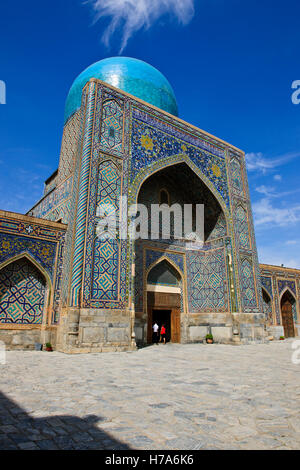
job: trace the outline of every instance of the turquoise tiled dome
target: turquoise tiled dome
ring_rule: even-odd
[[[80,74],[75,80],[71,88],[67,98],[65,110],[65,121],[81,106],[81,99],[82,89],[91,78],[97,78],[113,86],[131,94],[176,116],[178,115],[178,110],[175,96],[171,86],[167,79],[156,69],[143,61],[132,58],[124,57],[112,57],[97,62],[91,65]]]

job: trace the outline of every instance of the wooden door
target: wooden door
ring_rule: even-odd
[[[284,329],[284,333],[285,337],[293,337],[295,336],[294,325],[293,316],[292,305],[290,301],[286,300],[282,305],[282,322]]]
[[[180,343],[180,309],[176,308],[178,309],[172,309],[171,316],[171,341],[174,343]]]

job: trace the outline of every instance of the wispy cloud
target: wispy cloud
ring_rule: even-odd
[[[300,157],[300,152],[289,153],[273,158],[269,158],[265,157],[262,153],[256,153],[252,152],[246,154],[246,162],[248,171],[256,171],[265,174],[270,171],[274,170],[274,169],[284,165],[289,162]],[[281,175],[276,175],[277,177]]]
[[[300,222],[300,204],[287,207],[277,207],[272,204],[270,200],[266,197],[257,202],[252,205],[253,209],[255,224],[257,228],[261,227],[265,227],[270,228],[276,226],[283,227]]]
[[[298,188],[294,190],[286,191],[276,191],[274,187],[263,185],[255,187],[255,191],[269,198],[281,198],[299,193],[300,192],[300,188]]]
[[[95,16],[95,22],[102,18],[106,17],[110,18],[110,22],[103,34],[102,40],[107,47],[113,35],[118,29],[122,30],[120,50],[120,54],[124,50],[130,37],[140,29],[148,29],[160,18],[166,15],[177,20],[180,24],[184,25],[190,22],[194,15],[194,0],[87,0],[92,6]]]

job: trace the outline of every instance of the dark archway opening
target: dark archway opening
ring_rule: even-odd
[[[140,189],[138,197],[138,203],[146,206],[148,210],[148,214],[151,214],[151,204],[164,204],[171,206],[175,204],[179,204],[183,210],[185,204],[191,204],[193,207],[193,229],[195,232],[196,218],[196,204],[204,204],[204,241],[225,236],[227,232],[226,221],[222,208],[214,195],[206,185],[186,163],[180,163],[165,168],[155,173],[145,180]],[[171,219],[171,228],[170,239],[174,239],[174,220]],[[151,229],[151,224],[150,223],[148,229],[150,239]],[[161,219],[159,235],[162,235]],[[184,225],[182,222],[182,232],[184,236]]]

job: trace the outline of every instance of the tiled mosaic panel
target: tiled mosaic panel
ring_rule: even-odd
[[[295,282],[290,280],[278,280],[278,291],[279,295],[287,288],[289,288],[292,293],[296,296],[296,289]]]
[[[132,168],[131,179],[133,180],[141,169],[146,167],[155,162],[163,159],[181,154],[187,155],[188,157],[210,181],[219,195],[223,198],[225,203],[229,208],[229,199],[225,159],[208,153],[200,149],[175,138],[171,135],[149,126],[142,122],[134,119],[132,125]]]
[[[253,268],[252,263],[248,259],[244,259],[241,263],[241,276],[240,280],[241,284],[241,294],[243,306],[246,313],[249,309],[256,308],[257,304],[255,288],[254,281]]]
[[[241,166],[239,162],[234,158],[235,159],[232,159],[230,163],[231,177],[232,185],[235,192],[239,194],[242,193],[243,189],[243,183],[241,171]]]
[[[190,127],[190,126],[181,122],[179,127],[178,121],[169,116],[164,115],[158,110],[151,109],[151,114],[149,114],[149,108],[141,104],[139,104],[137,109],[136,104],[133,107],[133,118],[138,120],[169,134],[178,139],[202,149],[217,156],[224,158],[225,154],[224,149],[224,145],[210,136],[210,137],[200,131]]]
[[[119,205],[121,193],[121,181],[120,172],[113,162],[109,160],[104,162],[99,165],[99,175],[97,197],[97,208],[100,203],[107,206],[107,207],[111,206],[112,212],[113,210],[117,218],[118,216]]]
[[[224,249],[210,251],[206,253],[202,252],[194,252],[187,253],[188,287],[189,308],[190,312],[219,312],[228,311],[229,307],[228,302],[228,289],[226,271],[226,263]]]
[[[21,259],[8,265],[0,271],[0,323],[11,324],[38,324],[42,323],[43,312],[45,296],[45,281],[43,277],[33,265],[25,259]]]
[[[145,262],[146,268],[147,271],[152,264],[153,264],[162,257],[165,257],[170,260],[177,266],[179,267],[182,273],[184,273],[184,266],[183,255],[181,254],[167,252],[150,250],[146,250],[146,258]]]
[[[122,151],[123,135],[123,122],[124,116],[123,109],[119,105],[113,98],[108,100],[104,101],[102,111],[101,141],[101,146],[108,150],[112,150],[120,152]]]
[[[98,233],[95,240],[93,270],[92,295],[92,300],[110,301],[114,301],[118,300],[119,276],[119,241],[107,238],[103,240],[96,238],[102,235]],[[121,193],[121,180],[120,171],[111,160],[102,162],[99,166],[98,187],[96,198],[96,206],[104,205],[108,208],[107,217],[112,216],[119,220],[119,200]],[[96,225],[100,220],[96,217],[95,221]]]
[[[263,291],[263,310],[269,323],[272,324],[273,324],[272,305],[272,300],[268,294]]]
[[[109,301],[118,300],[118,281],[119,259],[119,246],[117,240],[109,239],[103,241],[96,239],[95,243],[94,258],[93,281],[92,298],[96,300],[105,300]]]
[[[44,192],[44,196],[48,194],[50,192],[56,187],[57,183],[57,175],[58,177],[57,173],[56,176],[52,178],[50,182],[46,185],[45,183]]]
[[[69,201],[71,193],[73,181],[73,177],[71,177],[65,181],[57,187],[43,199],[41,201],[31,212],[30,210],[30,215],[33,215],[34,217],[47,219],[48,220],[52,220],[51,215],[56,208]]]
[[[239,248],[242,249],[250,249],[249,235],[249,231],[247,213],[243,207],[239,206],[238,206],[235,213],[236,219],[236,231],[238,238]]]
[[[292,305],[292,310],[293,314],[294,322],[297,322],[298,318],[297,317],[297,308],[296,303],[295,301]]]
[[[273,297],[272,285],[272,281],[271,277],[263,276],[261,276],[261,283],[264,288],[270,296],[272,299]]]
[[[53,278],[54,272],[55,258],[57,246],[57,243],[44,240],[33,239],[26,237],[11,235],[4,233],[0,233],[0,263],[8,259],[23,253],[28,253],[44,267],[49,274],[51,278]]]
[[[64,128],[62,143],[60,158],[58,178],[57,179],[57,183],[59,184],[71,175],[74,170],[74,165],[77,152],[78,148],[78,142],[80,135],[80,112],[76,112],[72,117],[66,124]]]

